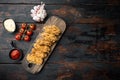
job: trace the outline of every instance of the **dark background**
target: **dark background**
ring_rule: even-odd
[[[34,7],[32,6],[38,5],[40,4],[40,0],[0,0],[0,80],[120,80],[120,4],[120,0],[43,0],[46,4],[45,8],[46,8],[48,15],[48,16],[44,22],[40,23],[35,23],[32,19],[30,16],[30,10]],[[61,40],[58,43],[51,56],[47,62],[43,69],[40,73],[35,75],[31,74],[24,70],[22,66],[20,61],[14,61],[10,59],[8,54],[11,49],[10,42],[12,40],[15,42],[17,47],[23,50],[24,55],[25,54],[36,37],[41,29],[43,24],[44,24],[49,17],[54,15],[64,19],[67,25],[67,29]],[[20,27],[21,23],[25,22],[29,24],[34,22],[37,26],[37,28],[34,32],[34,36],[33,34],[32,39],[30,42],[19,41],[16,41],[14,37],[16,33],[11,34],[6,31],[3,27],[2,23],[4,19],[9,18],[10,18],[14,19],[18,28]]]

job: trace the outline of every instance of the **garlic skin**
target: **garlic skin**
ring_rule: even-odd
[[[41,21],[39,17],[35,16],[33,18],[34,21],[40,22]]]
[[[41,4],[41,5],[34,6],[32,10],[31,8],[31,17],[32,17],[34,21],[39,22],[44,21],[44,20],[47,15],[47,13],[45,9],[45,5],[42,1]]]

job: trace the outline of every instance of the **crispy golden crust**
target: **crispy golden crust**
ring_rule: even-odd
[[[43,39],[43,40],[48,41],[52,43],[56,42],[58,39],[55,35],[44,32],[41,34],[41,35]]]
[[[47,57],[47,54],[39,51],[36,51],[35,54],[37,57],[43,58]]]
[[[53,25],[48,25],[50,26],[45,26],[43,29],[45,33],[48,33],[56,35],[56,36],[60,34],[61,32],[61,31],[57,26]]]
[[[52,43],[46,40],[42,39],[38,39],[36,42],[37,43],[39,43],[37,44],[44,46],[42,45],[46,46],[44,45],[48,46],[52,46]]]
[[[58,39],[59,34],[60,36],[61,30],[59,28],[54,25],[50,26],[46,26],[42,29],[45,30],[41,33],[41,37],[43,38],[38,38],[34,44],[33,43],[33,47],[31,51],[27,56],[26,58],[29,63],[32,63],[37,65],[41,65],[46,57],[48,56],[47,53],[49,53],[51,49],[51,47]]]
[[[50,51],[50,47],[46,46],[42,46],[38,45],[33,47],[36,49],[34,50],[46,53],[49,53]]]
[[[28,63],[38,64],[36,65],[41,65],[43,62],[43,58],[38,57],[34,54],[28,54],[26,58],[27,60],[28,61],[30,62]]]

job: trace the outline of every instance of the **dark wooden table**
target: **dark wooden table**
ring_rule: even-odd
[[[21,62],[14,61],[10,59],[8,54],[11,49],[10,45],[10,41],[13,40],[16,44],[18,48],[22,49],[24,54],[26,54],[26,53],[29,48],[29,47],[33,42],[35,38],[38,34],[42,27],[41,26],[46,22],[40,23],[36,23],[31,19],[30,14],[30,9],[35,5],[36,5],[40,4],[40,0],[0,0],[0,80],[120,80],[120,4],[120,0],[43,0],[46,4],[46,9],[48,13],[48,16],[45,21],[51,16],[55,15],[56,16],[60,17],[65,20],[67,25],[67,29],[61,40],[59,42],[49,59],[43,69],[40,73],[35,75],[31,74],[24,70],[24,69],[21,64]],[[2,23],[5,18],[10,18],[14,19],[17,25],[18,28],[22,22],[25,22],[29,24],[31,23],[35,23],[37,25],[37,29],[35,31],[31,41],[29,42],[20,41],[16,41],[14,37],[16,33],[12,34],[9,33],[5,31],[2,25]]]

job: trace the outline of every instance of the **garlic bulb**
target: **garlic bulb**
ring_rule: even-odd
[[[32,10],[31,8],[31,16],[35,22],[36,21],[39,22],[44,20],[47,15],[47,13],[44,7],[45,5],[45,4],[41,2],[41,5],[34,6]]]

